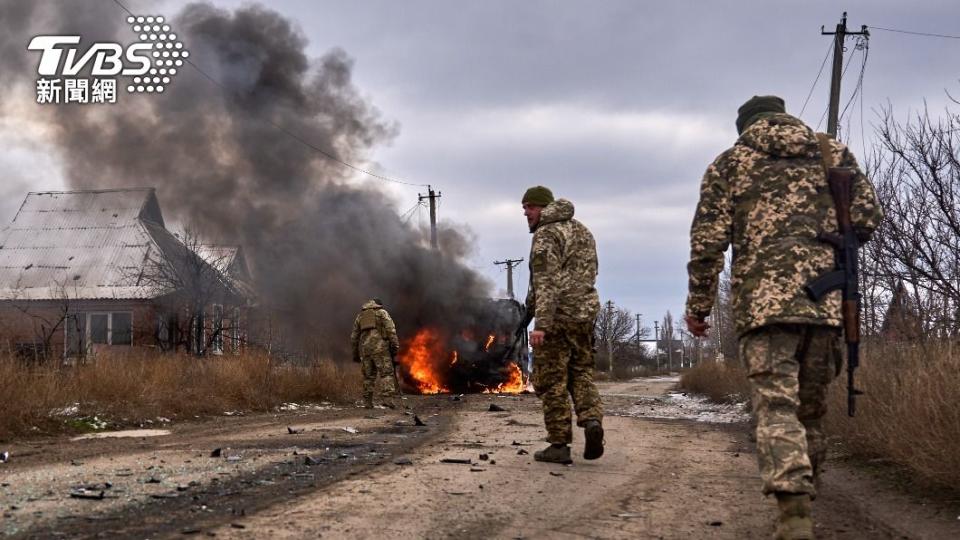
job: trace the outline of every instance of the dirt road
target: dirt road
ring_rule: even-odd
[[[414,411],[427,426],[415,426],[413,416],[391,412],[348,409],[303,410],[174,426],[170,435],[116,439],[53,440],[13,447],[11,463],[0,465],[0,534],[28,537],[178,537],[197,533],[232,538],[768,538],[776,505],[760,495],[755,459],[742,414],[736,408],[711,406],[691,397],[671,392],[672,379],[644,379],[601,385],[606,405],[607,454],[593,463],[579,459],[582,443],[577,432],[574,466],[540,464],[531,459],[533,451],[543,446],[539,404],[534,396],[471,395],[455,401],[448,396],[410,398]],[[834,465],[826,472],[823,494],[814,505],[821,538],[960,538],[959,510],[896,494],[855,471]],[[490,412],[491,403],[505,410]]]

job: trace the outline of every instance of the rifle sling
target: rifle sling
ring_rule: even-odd
[[[818,141],[821,154],[821,161],[826,179],[829,180],[829,170],[833,164],[832,163],[832,152],[830,142],[830,136],[823,133],[816,133],[816,137]]]

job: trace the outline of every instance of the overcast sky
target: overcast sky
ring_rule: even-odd
[[[820,33],[821,24],[831,31],[846,8],[852,31],[865,25],[960,36],[960,5],[954,0],[932,1],[788,2],[752,1],[461,1],[419,0],[291,1],[260,2],[297,22],[315,58],[337,46],[354,59],[354,82],[386,119],[399,125],[397,138],[371,155],[379,172],[411,182],[429,184],[442,192],[440,218],[470,227],[476,240],[472,264],[505,288],[505,274],[491,263],[498,259],[527,257],[530,239],[518,201],[526,187],[542,183],[576,204],[578,218],[591,228],[598,241],[601,296],[642,314],[646,325],[669,309],[679,317],[685,300],[688,233],[702,172],[714,157],[734,142],[736,108],[751,95],[773,93],[785,97],[788,111],[798,115],[831,41]],[[916,36],[874,29],[871,36],[863,89],[864,130],[869,136],[876,109],[890,102],[900,117],[927,104],[937,114],[948,104],[945,88],[960,94],[960,40]],[[41,134],[24,133],[23,115],[0,117],[0,167],[4,180],[0,219],[7,223],[27,190],[56,189],[64,186],[56,157],[44,152]],[[815,127],[827,106],[829,61],[802,118]],[[843,104],[853,90],[863,54],[850,38],[847,54],[855,54],[843,83]],[[129,2],[136,12],[174,15],[185,2]],[[851,125],[845,139],[862,155],[859,100],[847,110]],[[401,213],[414,205],[420,188],[384,184],[394,195]],[[525,262],[516,276],[519,297],[524,297],[528,276]],[[247,3],[219,0],[213,4],[228,8]],[[75,0],[72,6],[103,0]]]

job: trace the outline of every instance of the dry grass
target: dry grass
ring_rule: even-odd
[[[7,358],[0,359],[0,394],[3,398],[3,412],[0,416],[0,440],[36,431],[46,432],[64,429],[64,419],[51,412],[78,403],[78,416],[97,416],[121,423],[134,423],[143,419],[188,417],[218,414],[231,410],[260,411],[270,410],[285,402],[352,401],[360,395],[360,370],[340,367],[329,361],[319,361],[307,366],[276,365],[265,355],[254,353],[232,356],[202,358],[136,352],[125,355],[105,356],[78,367],[28,367]]]
[[[960,354],[960,344],[956,353],[946,344],[928,343],[924,345],[871,344],[863,346],[861,366],[856,375],[858,387],[867,393],[858,399],[857,417],[849,418],[846,414],[846,376],[844,371],[831,387],[828,414],[825,420],[826,431],[853,456],[893,464],[907,472],[921,483],[955,489],[960,483],[960,452],[956,449],[960,436]],[[730,395],[749,396],[749,386],[745,375],[738,363],[704,363],[683,373],[679,385],[686,390],[706,395],[714,401],[731,401]]]
[[[749,383],[744,370],[738,362],[703,362],[694,367],[684,371],[681,375],[679,386],[688,391],[705,395],[713,401],[723,403],[734,403],[748,400],[750,393]]]
[[[960,485],[960,451],[956,448],[960,437],[960,356],[946,344],[927,343],[923,346],[874,345],[863,350],[861,368],[856,372],[857,387],[867,392],[857,402],[857,416],[853,418],[846,416],[845,372],[833,386],[827,424],[828,432],[841,438],[844,447],[856,456],[891,462],[907,470],[928,483],[949,488]]]

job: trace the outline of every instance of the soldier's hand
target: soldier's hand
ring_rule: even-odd
[[[707,331],[711,326],[703,320],[688,314],[684,318],[689,332],[696,337],[704,337],[707,335]]]
[[[542,345],[544,341],[545,332],[541,330],[533,330],[530,334],[530,344],[534,347],[538,347]]]

